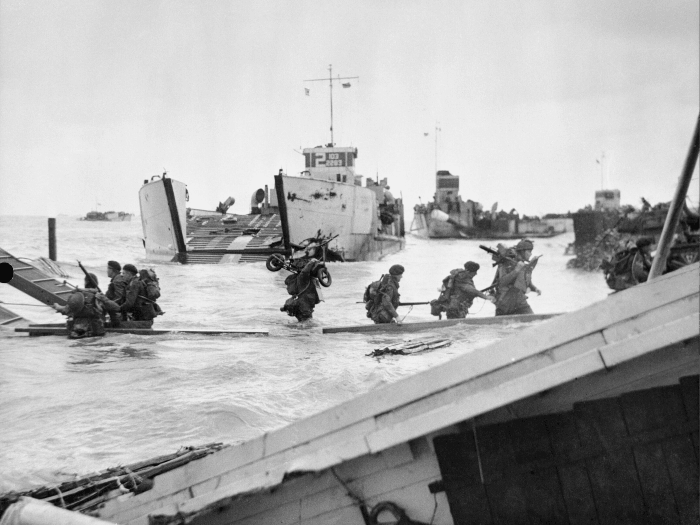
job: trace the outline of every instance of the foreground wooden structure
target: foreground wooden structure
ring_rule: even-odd
[[[89,509],[99,519],[122,524],[271,524],[372,523],[379,509],[399,509],[412,520],[427,523],[698,523],[698,377],[700,265],[695,264],[617,294],[581,310],[544,321],[503,340],[330,409],[237,446],[227,448],[153,478],[153,488],[139,494],[106,493],[100,506]]]

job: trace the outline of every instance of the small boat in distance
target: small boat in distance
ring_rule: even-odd
[[[96,211],[89,211],[86,216],[79,219],[82,221],[107,221],[114,222],[131,221],[133,217],[133,214],[121,211],[117,212],[113,211],[102,212]]]

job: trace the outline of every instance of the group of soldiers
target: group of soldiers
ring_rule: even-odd
[[[439,298],[428,303],[409,303],[414,304],[430,304],[432,314],[442,318],[442,312],[449,319],[465,318],[476,297],[495,303],[497,316],[533,314],[527,300],[527,292],[531,291],[540,296],[541,290],[532,283],[532,274],[539,257],[532,258],[533,242],[524,238],[513,249],[500,246],[498,252],[493,251],[493,259],[498,268],[491,286],[483,290],[477,289],[473,282],[481,266],[477,262],[469,261],[461,268],[453,270],[443,281]],[[390,267],[389,272],[367,287],[363,298],[368,316],[376,324],[401,323],[397,308],[405,303],[400,302],[399,284],[406,270],[400,263]],[[310,259],[299,273],[290,274],[285,282],[288,293],[292,296],[281,309],[301,321],[312,319],[314,307],[323,299],[315,272],[322,263],[315,259]]]
[[[65,306],[54,303],[53,308],[58,312],[68,316],[67,324],[69,338],[76,339],[87,337],[101,336],[105,334],[105,320],[109,315],[109,326],[113,328],[151,328],[154,318],[163,313],[156,301],[160,295],[158,280],[153,271],[144,269],[140,271],[132,264],[125,264],[123,268],[117,261],[108,261],[107,272],[110,282],[106,293],[102,293],[97,276],[93,273],[85,272],[84,288],[77,288],[69,297]]]
[[[524,238],[513,248],[509,249],[499,245],[499,251],[492,256],[498,267],[492,285],[483,290],[477,289],[473,282],[481,266],[477,262],[467,261],[462,268],[454,269],[443,281],[439,298],[430,302],[431,313],[441,318],[443,311],[448,319],[465,318],[476,297],[482,298],[496,305],[496,316],[532,314],[533,312],[527,301],[527,292],[531,291],[541,295],[541,290],[532,283],[532,273],[539,257],[532,259],[533,242]],[[396,308],[401,305],[399,291],[399,284],[405,271],[403,265],[395,264],[389,270],[389,274],[381,277],[375,294],[365,293],[367,316],[377,324],[401,322]]]

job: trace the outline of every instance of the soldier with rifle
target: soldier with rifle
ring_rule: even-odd
[[[150,328],[153,324],[153,320],[157,315],[153,303],[155,302],[147,298],[147,294],[144,282],[139,279],[137,268],[132,264],[125,264],[122,269],[125,278],[127,282],[127,288],[125,300],[120,307],[122,314],[122,318],[121,327],[128,328]]]
[[[540,256],[531,259],[534,243],[527,239],[522,239],[514,248],[509,249],[499,246],[499,251],[492,250],[483,246],[479,247],[493,255],[494,261],[498,268],[494,281],[497,290],[496,297],[496,316],[505,315],[515,315],[532,314],[533,312],[527,301],[526,293],[530,290],[540,295],[542,291],[532,283],[532,273],[538,261]]]

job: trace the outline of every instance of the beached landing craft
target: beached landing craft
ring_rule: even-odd
[[[573,229],[573,220],[565,218],[547,218],[543,219],[522,217],[516,212],[498,212],[495,203],[490,211],[485,211],[480,203],[470,200],[464,201],[459,193],[460,177],[447,171],[436,171],[436,192],[433,200],[426,205],[422,204],[414,206],[414,218],[410,229],[415,235],[430,238],[509,239],[523,237],[550,237]]]

